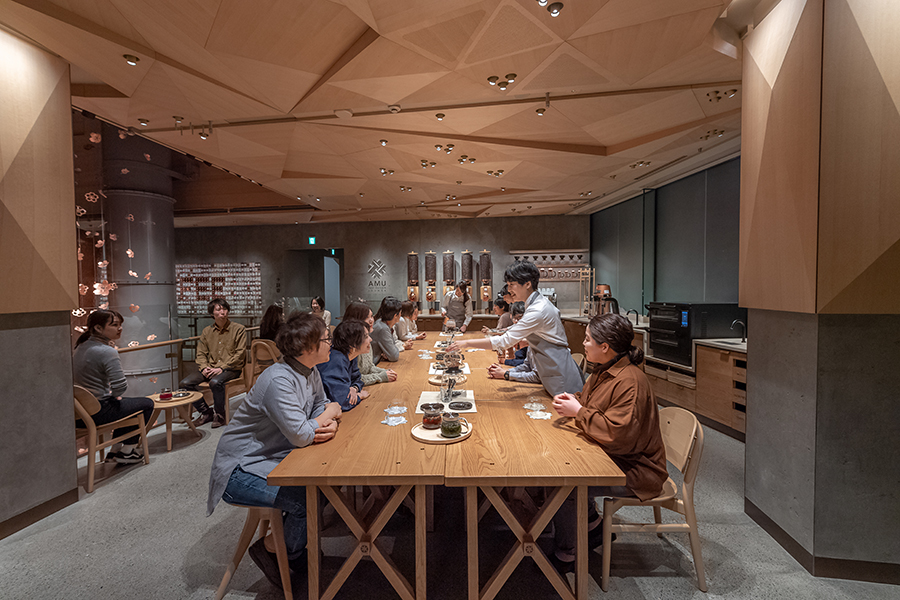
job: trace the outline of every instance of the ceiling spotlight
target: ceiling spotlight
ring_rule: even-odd
[[[455,146],[452,144],[448,144],[447,143],[446,148],[448,151],[452,151]]]
[[[359,193],[360,198],[361,197],[364,197],[364,193]]]
[[[486,174],[493,175],[493,170],[489,170],[485,172],[488,173]]]
[[[317,197],[316,200],[318,203],[320,200],[320,198]]]
[[[515,80],[518,74],[512,73],[506,75],[506,79],[509,83],[513,83]]]
[[[136,66],[137,64],[140,60],[139,58],[133,55],[128,54],[124,54],[123,57],[126,61],[127,64],[131,66]]]
[[[141,126],[147,126],[149,123],[148,119],[143,118],[139,118],[138,120]]]
[[[505,192],[505,187],[501,187],[501,192]]]
[[[406,187],[404,186],[400,186],[400,190],[401,192],[405,192],[406,191]]]
[[[437,120],[442,121],[445,116],[443,113],[438,113],[434,116],[436,116]]]
[[[183,117],[179,116],[173,116],[173,120],[174,119],[176,124],[181,124],[183,120]]]
[[[458,185],[462,184],[462,181],[461,180],[457,180],[456,183]]]
[[[457,205],[458,207],[461,206],[461,203],[458,203]]]
[[[411,191],[414,189],[411,187],[407,187],[407,191]]]
[[[442,149],[442,145],[438,144],[436,145],[435,146],[436,150],[441,151]]]
[[[456,200],[457,198],[454,194],[452,197],[453,200]]]
[[[490,85],[496,85],[499,80],[499,76],[491,76],[487,78],[487,79]]]
[[[536,109],[537,116],[543,116],[546,111],[546,109],[544,108],[540,108]]]
[[[509,82],[505,80],[503,81],[502,81],[498,84],[498,88],[501,90],[506,90],[508,86]]]
[[[737,90],[736,89],[732,89],[725,92],[727,98],[732,98],[737,94]]]
[[[558,17],[564,5],[560,2],[554,2],[547,7],[547,9],[550,13],[551,17]]]
[[[394,173],[394,170],[388,170],[388,174],[391,175],[395,174]]]
[[[476,159],[474,158],[470,158],[468,159],[469,163],[474,163]]]
[[[430,161],[429,166],[433,168],[434,166],[435,168],[436,164],[435,162],[431,162]]]
[[[302,197],[299,196],[298,195],[297,200],[302,200]]]
[[[382,146],[386,146],[388,142],[387,140],[383,139],[379,141]]]
[[[202,140],[206,140],[208,137],[208,133],[205,133],[207,132],[201,130],[199,136]]]
[[[547,5],[549,1],[550,0],[537,0],[539,5],[542,6],[542,7]]]

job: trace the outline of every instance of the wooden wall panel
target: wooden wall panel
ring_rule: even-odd
[[[824,313],[900,314],[900,150],[900,61],[900,40],[895,33],[900,17],[900,5],[894,0],[826,0],[824,34],[821,179],[819,232],[818,311]]]
[[[0,314],[69,310],[77,306],[76,251],[71,117],[68,64],[5,32],[0,30],[0,134],[0,277],[5,291],[0,297]]]
[[[740,259],[740,305],[749,308],[811,313],[816,311],[817,218],[822,5],[820,0],[783,0],[744,42]]]

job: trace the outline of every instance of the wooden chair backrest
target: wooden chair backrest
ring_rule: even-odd
[[[261,360],[275,362],[282,356],[274,342],[266,339],[256,339],[252,341],[250,349],[250,379],[247,386],[247,391],[251,387],[260,373],[269,365],[261,366],[259,363]]]
[[[684,409],[676,407],[665,407],[659,410],[660,427],[663,441],[665,447],[667,460],[680,471],[684,474],[685,484],[692,483],[698,470],[703,447],[703,433],[701,425],[694,414]]]
[[[87,389],[79,385],[73,385],[73,389],[76,417],[82,419],[86,424],[90,416],[100,411],[101,406],[97,398]]]
[[[585,365],[585,358],[584,354],[578,353],[572,353],[571,355],[573,359],[579,368],[583,370]]]

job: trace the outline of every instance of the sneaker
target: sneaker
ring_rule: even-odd
[[[226,425],[225,418],[219,415],[215,415],[210,428],[215,429]]]
[[[575,570],[575,560],[565,561],[558,557],[555,551],[552,551],[548,556],[550,562],[557,571],[564,577],[568,573],[573,573]]]
[[[194,427],[199,427],[208,423],[214,419],[214,415],[212,411],[201,413],[199,417],[193,421]]]
[[[603,542],[603,528],[602,523],[588,532],[588,547],[593,550],[602,546]],[[611,533],[611,541],[616,541],[617,537],[616,533]]]
[[[134,464],[143,462],[144,458],[143,454],[141,453],[136,448],[130,452],[126,453],[120,451],[108,453],[106,461],[115,462],[119,464]]]
[[[255,565],[260,569],[272,585],[280,589],[282,588],[281,578],[276,555],[270,552],[266,549],[264,544],[265,538],[261,538],[251,546],[248,552]]]

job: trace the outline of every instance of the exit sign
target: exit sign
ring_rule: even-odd
[[[316,243],[316,238],[314,237],[309,237],[308,240],[310,245],[315,245]]]

